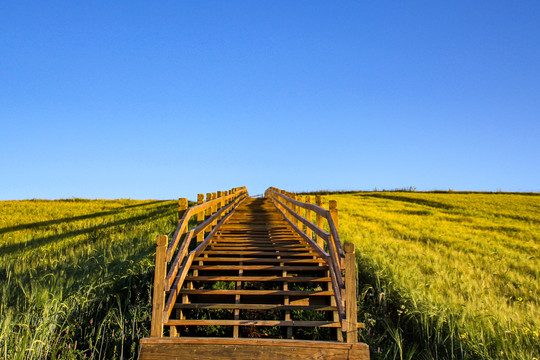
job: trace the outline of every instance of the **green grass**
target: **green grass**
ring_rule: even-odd
[[[359,270],[360,320],[366,325],[359,338],[370,345],[373,359],[453,359],[530,359],[539,357],[540,339],[540,197],[534,194],[464,193],[421,193],[409,192],[350,192],[325,196],[325,207],[329,198],[338,200],[341,238],[356,244]],[[0,201],[0,359],[77,359],[86,357],[95,359],[136,358],[139,339],[149,335],[155,244],[156,234],[171,234],[177,223],[176,201],[94,200],[58,200]],[[315,337],[323,339],[329,335],[322,332]],[[261,329],[270,335],[274,329]],[[199,329],[203,336],[209,329]],[[216,336],[224,329],[216,328]]]
[[[361,334],[361,339],[371,345],[373,358],[438,358],[531,359],[540,357],[540,197],[536,195],[508,194],[387,192],[361,192],[345,194],[334,194],[324,197],[326,206],[329,198],[338,200],[341,239],[356,244],[359,270],[361,306],[359,317],[368,326]]]
[[[22,359],[55,358],[66,359],[90,357],[98,359],[136,358],[138,339],[148,335],[151,315],[151,289],[153,274],[156,235],[174,230],[177,219],[177,206],[175,201],[93,200],[56,200],[0,201],[0,359]]]

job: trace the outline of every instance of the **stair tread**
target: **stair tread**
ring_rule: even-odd
[[[304,290],[252,290],[240,289],[236,290],[206,289],[180,289],[178,293],[185,294],[197,294],[220,295],[251,295],[274,296],[282,296],[286,295],[291,296],[333,296],[334,292],[331,290],[314,290],[310,291]]]
[[[330,282],[332,278],[328,277],[315,277],[293,276],[229,276],[187,276],[185,281],[233,281],[256,282],[269,282],[273,281],[280,282]]]

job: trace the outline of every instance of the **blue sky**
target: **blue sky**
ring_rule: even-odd
[[[0,199],[51,198],[196,198],[196,194],[246,185],[251,194],[262,193],[269,185],[291,190],[400,188],[505,191],[540,191],[540,1],[380,1],[282,1],[58,2],[1,1],[0,10]]]

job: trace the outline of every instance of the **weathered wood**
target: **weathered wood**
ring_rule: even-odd
[[[291,296],[329,296],[333,295],[333,291],[319,290],[310,291],[294,290],[290,290],[286,291],[282,290],[224,290],[202,289],[195,289],[193,290],[183,289],[179,292],[189,294],[193,294],[222,295],[234,295],[238,294],[243,295],[271,296],[282,296],[286,295]]]
[[[264,258],[250,257],[251,258],[233,257],[214,257],[210,258],[196,258],[195,261],[199,261],[203,260],[206,262],[221,262],[219,263],[228,262],[235,262],[242,261],[246,263],[252,263],[250,262],[259,263],[278,263],[282,262],[287,263],[326,263],[326,261],[322,259],[300,259],[296,258],[288,259]]]
[[[177,304],[173,307],[181,309],[231,309],[254,310],[303,310],[326,311],[334,311],[338,308],[334,306],[322,305],[292,305],[284,304],[286,305],[276,304],[226,304],[218,303],[220,304],[210,303],[191,303],[189,304]],[[238,297],[241,294],[237,294]]]
[[[204,210],[197,212],[197,225],[201,225],[204,220],[205,214],[204,215]],[[197,199],[198,206],[204,203],[204,194],[198,194]],[[203,241],[204,239],[204,233],[199,233],[197,236],[197,243],[199,243]]]
[[[364,344],[351,344],[321,341],[312,341],[269,339],[194,338],[186,337],[184,338],[145,338],[140,341],[140,360],[188,359],[195,360],[233,359],[240,360],[267,360],[284,359],[293,360],[318,359],[341,360],[346,359],[369,360],[369,347]]]
[[[168,319],[170,315],[179,290],[181,287],[189,269],[194,258],[198,257],[200,254],[206,247],[211,239],[222,224],[233,214],[236,207],[245,199],[245,195],[240,195],[231,205],[236,204],[228,215],[225,216],[213,229],[207,236],[203,242],[197,246],[194,250],[190,252],[187,258],[179,275],[176,279],[172,287],[163,311],[164,315],[164,318]]]
[[[186,237],[173,262],[167,275],[165,279],[165,291],[169,291],[177,273],[180,266],[188,250],[188,247],[191,241],[193,234],[192,230],[186,234]]]
[[[217,193],[212,193],[212,200],[218,200],[213,203],[212,210],[212,214],[216,213],[218,209],[218,205],[219,201],[217,197]],[[217,225],[217,217],[212,224],[213,227]]]
[[[305,219],[311,224],[313,224],[312,217],[312,211],[308,208],[306,208],[305,211]],[[313,238],[313,231],[311,227],[306,223],[306,234],[309,238]],[[311,197],[308,195],[306,195],[305,198],[305,202],[306,204],[310,204],[311,202]]]
[[[192,216],[197,214],[202,211],[206,211],[206,215],[210,216],[211,210],[215,205],[218,200],[216,199],[212,200],[212,194],[208,192],[207,197],[208,201],[202,204],[187,209],[184,214],[172,238],[167,251],[167,261],[171,260],[173,253],[179,241],[181,236],[187,228],[189,220]],[[237,199],[248,192],[244,189],[230,195],[233,198]]]
[[[167,236],[163,235],[158,235],[156,241],[156,256],[153,295],[153,305],[151,325],[151,337],[163,337],[163,312],[165,297],[165,289],[164,285],[166,266],[165,258],[167,242]]]
[[[301,222],[303,223],[320,237],[326,240],[328,242],[330,238],[330,234],[326,232],[298,214],[293,211],[294,210],[287,207],[286,205],[279,200],[275,198],[271,199],[281,205],[283,209],[289,212],[290,216],[291,216],[299,221],[296,222]],[[300,233],[301,232],[302,232],[299,227],[297,227]],[[297,226],[294,222],[292,223],[296,226]],[[312,239],[312,237],[308,238]],[[322,246],[321,249],[323,249]]]
[[[247,265],[207,265],[202,266],[194,265],[190,269],[202,269],[206,271],[221,271],[236,270],[263,271],[278,271],[289,270],[294,272],[303,271],[323,271],[328,270],[328,266],[287,266],[255,265]]]
[[[296,276],[292,277],[284,276],[286,277],[280,276],[188,276],[185,280],[194,281],[238,281],[261,282],[303,282],[330,282],[332,278],[328,277],[304,277]]]
[[[323,226],[323,218],[320,213],[316,213],[316,225],[318,228],[322,228]],[[317,235],[317,244],[322,248],[324,248],[324,243],[323,238]],[[316,198],[316,205],[320,207],[322,207],[322,199],[321,195],[317,195]]]
[[[191,326],[195,325],[200,326],[208,325],[237,326],[281,326],[304,327],[315,327],[338,328],[342,327],[340,324],[333,321],[295,321],[273,320],[170,320],[164,325],[169,326]]]
[[[333,245],[339,260],[338,266],[339,265],[340,269],[344,269],[344,254],[343,250],[339,236],[339,225],[338,218],[337,201],[331,199],[329,203],[330,211],[329,215],[327,218],[329,224],[332,241],[331,241]]]
[[[188,202],[187,198],[179,198],[178,203],[178,222],[180,222],[186,209],[188,208]]]
[[[292,194],[289,196],[286,195],[275,191],[276,190],[268,189],[268,191],[277,196],[282,198],[286,201],[290,203],[289,207],[296,206],[302,207],[302,208],[311,210],[311,211],[324,217],[328,214],[328,210],[321,207],[322,206],[311,204],[307,204],[302,202],[295,199],[293,199]]]
[[[344,329],[346,333],[346,341],[349,343],[358,343],[357,316],[357,280],[356,261],[354,244],[350,243],[345,243],[345,284],[346,288],[345,290],[346,294],[345,298],[346,304],[346,319]]]
[[[186,326],[228,326],[231,335],[238,338],[252,332],[248,327],[281,326],[286,328],[287,337],[293,338],[293,328],[316,326],[333,328],[339,336],[345,328],[352,331],[347,300],[340,267],[340,261],[337,246],[330,246],[327,254],[312,238],[318,229],[329,243],[340,238],[330,212],[310,203],[310,196],[303,202],[301,196],[276,189],[266,192],[266,198],[247,200],[246,188],[235,188],[228,192],[219,192],[208,201],[187,209],[177,229],[183,231],[175,242],[180,245],[166,279],[170,289],[162,313],[162,324],[169,327],[169,336],[176,336],[178,330]],[[337,315],[321,322],[294,321],[292,310],[321,311]],[[219,309],[231,312],[231,320],[197,319],[189,309]],[[309,207],[319,208],[320,218],[328,221],[331,232],[327,232],[313,223],[313,211]],[[208,287],[216,281],[232,282],[233,290],[197,289],[193,287]],[[184,246],[204,233],[205,228],[210,231],[188,255]],[[294,283],[314,283],[312,291],[289,290]],[[187,224],[190,217],[196,215],[198,223],[195,229],[187,230]],[[279,290],[268,290],[269,284],[282,283]],[[282,311],[283,318],[274,318],[276,311]],[[266,311],[271,311],[272,317],[263,317]],[[200,218],[205,211],[212,216]],[[245,283],[255,288],[244,289]],[[250,317],[255,313],[259,314],[254,318]],[[174,250],[177,246],[168,246]]]
[[[173,309],[173,306],[179,293],[179,291],[187,275],[192,262],[193,262],[194,254],[190,253],[187,258],[177,277],[176,277],[172,286],[163,311],[163,319],[169,319],[171,313]]]

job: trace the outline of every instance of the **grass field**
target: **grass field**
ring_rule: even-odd
[[[177,220],[177,204],[173,201],[95,200],[75,200],[57,201],[32,200],[28,201],[0,201],[0,358],[7,359],[76,359],[88,357],[99,359],[134,358],[139,338],[148,335],[151,307],[150,297],[152,284],[156,234],[174,230]]]
[[[358,252],[361,305],[360,318],[368,325],[361,338],[371,346],[376,358],[472,358],[531,359],[540,357],[540,196],[513,194],[480,194],[396,192],[370,192],[324,196],[326,201],[331,198],[339,201],[340,232],[342,240],[355,243]]]
[[[395,192],[369,192],[325,195],[326,206],[329,198],[338,200],[341,238],[356,243],[359,268],[360,300],[359,320],[368,326],[361,332],[361,340],[371,345],[373,359],[439,358],[532,359],[539,356],[540,306],[540,196],[513,194],[482,194]],[[171,234],[177,223],[176,201],[94,200],[0,201],[0,359],[68,359],[91,358],[99,359],[136,358],[138,339],[148,335],[151,312],[151,292],[156,234]]]

